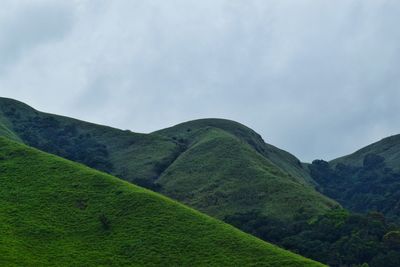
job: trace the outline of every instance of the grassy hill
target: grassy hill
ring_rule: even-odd
[[[374,154],[383,157],[386,165],[396,171],[400,171],[400,135],[395,135],[383,139],[370,145],[363,148],[351,154],[331,161],[330,164],[335,166],[340,163],[352,166],[356,166],[359,167],[363,166],[364,157],[370,154]]]
[[[297,266],[322,266],[322,265],[278,248],[246,234],[230,226],[191,209],[160,195],[81,165],[28,147],[0,136],[0,266],[7,266]]]
[[[151,189],[178,200],[208,214],[221,219],[234,214],[253,211],[281,220],[291,220],[298,216],[311,218],[339,205],[315,191],[313,183],[307,171],[295,157],[286,152],[265,143],[259,135],[250,129],[236,122],[218,119],[197,120],[179,125],[150,134],[139,134],[50,114],[42,113],[20,102],[0,97],[0,116],[11,133],[28,145],[112,174],[123,179]]]
[[[145,185],[152,185],[152,180],[157,177],[161,166],[166,165],[173,160],[179,148],[173,141],[156,135],[140,134],[108,127],[60,116],[40,112],[19,101],[0,97],[0,120],[15,137],[26,144],[39,149],[89,166],[121,177],[125,180]]]
[[[21,141],[15,134],[15,133],[8,128],[4,123],[2,120],[5,118],[0,117],[0,136],[6,137],[13,140],[20,141]]]
[[[310,168],[312,176],[319,183],[321,191],[340,202],[343,206],[353,211],[360,212],[378,211],[390,218],[400,221],[400,135],[395,135],[384,139],[368,146],[350,155],[336,159],[330,162],[318,161],[314,161]]]
[[[303,167],[300,161],[293,155],[285,151],[264,142],[264,141],[260,135],[251,129],[241,124],[234,121],[223,119],[201,119],[182,123],[172,127],[155,132],[164,136],[186,139],[193,139],[194,134],[192,134],[207,128],[213,127],[233,135],[241,141],[249,145],[260,154],[269,160],[275,165],[285,172],[291,175],[301,183],[308,184],[314,184],[314,182],[311,178],[307,169]]]
[[[187,149],[165,170],[157,181],[163,193],[218,218],[224,219],[228,215],[257,211],[266,216],[283,220],[292,220],[297,216],[303,215],[307,217],[320,213],[336,206],[336,203],[319,194],[304,180],[299,176],[294,176],[286,172],[271,160],[263,155],[271,152],[261,143],[262,139],[252,131],[246,131],[245,127],[233,122],[222,120],[209,119],[190,122],[157,132],[157,134],[168,136],[184,144]],[[251,138],[258,140],[259,146],[257,147]],[[276,161],[280,158],[276,157]]]

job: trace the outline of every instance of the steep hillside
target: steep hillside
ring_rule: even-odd
[[[329,162],[334,166],[340,163],[347,165],[361,167],[363,164],[363,162],[366,155],[373,154],[383,157],[386,165],[391,168],[395,171],[400,171],[400,135],[395,135],[383,139],[377,142],[363,148],[359,150],[354,153],[334,160]]]
[[[360,212],[378,211],[395,220],[400,221],[400,135],[386,138],[378,142],[368,146],[350,155],[328,162],[320,161],[315,161],[310,166],[311,174],[320,186],[320,190],[330,197],[335,199],[340,202],[343,206],[353,211]]]
[[[265,143],[259,135],[250,129],[238,123],[226,120],[216,119],[198,120],[182,124],[150,134],[139,134],[50,114],[42,113],[20,102],[10,99],[0,98],[0,116],[11,133],[26,144],[37,148],[109,173],[134,183],[151,189],[178,200],[208,214],[221,219],[242,212],[256,211],[266,216],[285,221],[299,216],[310,218],[335,208],[338,204],[315,191],[306,170],[294,156]]]
[[[0,136],[6,137],[13,140],[17,141],[21,141],[19,139],[12,130],[9,129],[3,121],[4,118],[2,117],[0,117]]]
[[[39,151],[0,137],[0,265],[7,266],[198,266],[323,266],[319,264],[278,248],[239,231],[232,227],[152,192],[83,166]]]
[[[304,168],[301,163],[296,157],[285,151],[264,142],[264,141],[260,135],[251,129],[239,123],[233,121],[222,119],[200,119],[198,120],[182,123],[166,129],[158,131],[156,133],[170,137],[181,138],[185,139],[189,138],[193,138],[193,132],[196,132],[205,128],[213,127],[224,131],[231,134],[249,145],[259,153],[269,160],[275,165],[298,180],[301,183],[315,184],[314,183],[309,174],[307,168]]]
[[[229,121],[222,121],[220,128],[219,120],[201,120],[180,125],[156,133],[168,136],[182,143],[187,149],[165,170],[157,182],[160,186],[161,192],[206,213],[221,219],[236,214],[256,211],[272,218],[283,220],[292,220],[297,216],[311,217],[335,207],[336,203],[319,194],[309,184],[300,182],[299,178],[285,172],[270,160],[254,149],[254,142],[249,142],[246,135],[231,129],[226,130],[224,123],[229,125]]]
[[[134,183],[151,188],[154,180],[158,177],[163,168],[175,159],[181,148],[172,140],[156,135],[140,134],[85,122],[65,117],[40,112],[19,101],[0,97],[0,120],[7,128],[6,136],[10,137],[11,134],[24,143],[39,149],[86,165],[112,174]]]

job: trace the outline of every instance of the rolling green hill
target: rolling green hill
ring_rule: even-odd
[[[197,120],[179,125],[150,134],[140,134],[85,122],[65,117],[40,112],[20,102],[0,97],[0,117],[9,131],[24,143],[37,148],[109,173],[126,180],[164,194],[210,215],[222,219],[238,213],[256,211],[279,220],[292,220],[297,216],[310,218],[337,207],[338,204],[315,191],[313,181],[298,159],[286,152],[265,143],[259,135],[250,129],[236,122],[218,119]]]
[[[381,140],[363,148],[351,154],[331,161],[330,164],[334,166],[340,163],[352,166],[360,167],[363,166],[364,157],[370,154],[374,154],[383,157],[386,165],[391,168],[395,171],[400,171],[400,135],[394,135],[389,137],[388,137]]]
[[[117,175],[128,181],[151,186],[152,180],[157,177],[160,170],[160,166],[167,165],[173,160],[180,148],[171,140],[156,135],[140,134],[85,122],[65,117],[40,112],[19,101],[0,97],[0,120],[15,137],[26,144],[44,151],[75,161],[82,163],[91,167]]]
[[[248,144],[255,150],[285,172],[291,175],[301,183],[308,184],[314,184],[314,182],[311,178],[307,169],[303,167],[301,162],[296,157],[285,151],[264,142],[264,141],[260,135],[251,129],[239,123],[230,120],[220,119],[201,119],[179,124],[175,126],[155,132],[165,136],[186,139],[193,139],[193,132],[197,133],[200,130],[211,127],[216,128],[231,134],[243,142]]]
[[[15,100],[0,98],[0,135],[109,173],[133,183],[153,190],[237,227],[248,233],[306,256],[333,266],[369,264],[374,267],[381,267],[383,262],[388,266],[397,266],[398,248],[384,237],[397,236],[399,227],[390,222],[398,220],[400,192],[399,179],[396,162],[398,156],[396,136],[386,139],[381,143],[374,144],[349,156],[331,162],[315,161],[311,164],[303,164],[296,157],[265,142],[256,132],[237,122],[220,119],[204,119],[187,122],[149,134],[140,134],[85,122],[65,117],[43,113]],[[351,214],[342,209],[333,199],[352,211],[361,212],[378,211],[386,214],[386,219],[381,213]]]
[[[334,202],[317,193],[301,176],[294,176],[294,170],[301,171],[299,163],[293,170],[293,175],[286,172],[275,163],[279,162],[289,164],[292,156],[276,149],[270,150],[257,134],[243,126],[234,122],[224,120],[208,119],[189,122],[156,133],[171,138],[183,144],[186,148],[182,154],[165,170],[157,181],[163,193],[218,218],[224,219],[228,215],[257,211],[266,216],[283,220],[292,220],[297,216],[312,217],[338,205]],[[280,155],[273,158],[274,162],[263,154]],[[287,162],[281,159],[287,157]]]
[[[28,147],[0,136],[0,266],[7,266],[296,266],[323,266],[320,264],[283,250],[237,230],[230,226],[177,203],[160,195],[76,163]]]

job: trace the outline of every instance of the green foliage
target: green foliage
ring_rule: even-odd
[[[85,134],[79,134],[76,126],[72,124],[68,124],[64,126],[60,126],[60,123],[52,117],[42,118],[38,116],[30,119],[14,128],[17,134],[29,145],[50,153],[55,154],[74,161],[82,163],[90,167],[107,172],[112,172],[112,165],[109,161],[108,157],[109,155],[106,146],[97,142],[89,133]]]
[[[110,221],[105,214],[102,213],[99,217],[99,222],[100,220],[103,229],[105,230],[109,230],[111,226],[111,222]]]
[[[400,258],[400,254],[398,251],[394,251],[392,250],[387,253],[383,254],[379,254],[375,257],[374,258],[370,265],[370,267],[376,266],[377,267],[383,267],[381,266],[388,267],[397,267],[399,266]]]
[[[400,231],[389,231],[383,238],[383,240],[386,246],[390,249],[395,249],[400,250]]]
[[[3,136],[9,138],[9,139],[19,141],[19,138],[9,129],[2,123],[2,118],[0,118],[0,136]]]
[[[383,149],[370,149],[347,161],[342,160],[332,163],[316,160],[310,167],[311,175],[298,159],[286,152],[265,143],[257,133],[239,123],[217,119],[207,119],[188,122],[150,134],[138,134],[39,112],[21,103],[0,98],[0,135],[19,140],[43,150],[113,174],[126,180],[169,196],[217,218],[223,219],[248,232],[319,260],[334,264],[351,263],[358,266],[369,261],[371,266],[376,266],[385,261],[390,262],[397,257],[390,244],[389,234],[383,243],[384,235],[394,230],[387,225],[387,220],[378,213],[370,214],[368,219],[342,212],[329,213],[320,218],[320,215],[338,207],[338,204],[314,190],[315,183],[311,176],[317,180],[319,190],[352,210],[363,212],[374,210],[382,212],[392,221],[399,213],[399,175],[394,163],[400,153],[393,150],[394,138],[384,141]],[[115,229],[115,220],[108,210],[99,210],[94,216],[98,228],[105,234],[111,234]],[[91,207],[88,199],[84,197],[74,200],[78,209],[84,211]],[[376,228],[368,226],[368,231],[361,230],[369,220],[380,222]],[[371,260],[371,253],[377,253]]]
[[[376,211],[382,212],[388,219],[400,221],[400,173],[386,166],[383,157],[373,154],[366,154],[363,160],[363,165],[357,166],[346,165],[342,162],[335,165],[319,160],[315,161],[309,166],[311,175],[319,185],[319,189],[326,195],[336,200],[345,207],[353,211],[367,213],[365,212]]]
[[[289,153],[264,142],[264,141],[260,135],[251,129],[239,123],[230,120],[222,119],[200,119],[179,124],[169,128],[158,131],[155,133],[177,140],[188,140],[189,143],[197,139],[198,134],[206,129],[212,128],[221,130],[232,135],[242,142],[246,143],[258,153],[265,157],[276,166],[296,179],[301,183],[308,184],[314,184],[306,168],[304,168],[300,161],[295,157]]]
[[[4,120],[4,125],[8,125],[9,133],[2,132],[0,123],[0,135],[10,137],[10,133],[16,136],[15,140],[19,140],[38,149],[63,157],[112,174],[124,179],[152,189],[159,189],[155,182],[160,174],[179,154],[182,149],[181,144],[177,144],[169,139],[151,135],[138,134],[98,125],[60,116],[39,112],[20,102],[0,97],[0,122]]]
[[[25,117],[21,116],[15,108],[5,111],[8,116],[10,122],[13,126],[14,131],[25,143],[29,145],[50,153],[55,154],[68,159],[79,162],[102,171],[110,172],[112,169],[112,165],[109,161],[108,156],[108,152],[105,145],[97,142],[89,133],[83,134],[79,132],[75,124],[63,124],[54,117],[37,114]]]
[[[363,163],[363,167],[366,169],[373,170],[371,169],[376,169],[384,167],[384,158],[378,155],[374,154],[367,154],[364,158]]]
[[[25,143],[40,149],[109,173],[123,179],[169,196],[217,218],[223,218],[227,215],[256,209],[264,213],[280,219],[291,220],[298,210],[304,210],[303,215],[309,218],[326,211],[338,204],[315,191],[306,170],[295,157],[288,153],[266,144],[259,135],[250,129],[238,123],[226,120],[214,119],[192,121],[150,134],[138,134],[88,123],[68,118],[39,112],[19,102],[0,98],[0,114],[13,130]]]
[[[219,128],[212,127],[200,128],[190,127],[191,131],[176,132],[176,138],[186,140],[188,147],[163,173],[157,182],[161,187],[160,192],[178,200],[212,216],[222,219],[229,215],[257,210],[265,215],[282,220],[292,220],[302,210],[305,217],[310,218],[326,211],[338,205],[315,191],[311,186],[300,182],[295,178],[283,171],[269,160],[256,151],[252,146],[226,131]],[[173,129],[168,129],[170,135]]]
[[[373,155],[378,156],[384,159],[386,166],[392,169],[396,172],[400,172],[400,135],[395,135],[383,139],[380,141],[367,146],[361,149],[350,155],[336,159],[330,162],[331,166],[335,166],[340,163],[350,166],[357,167],[361,167],[364,163],[365,158],[369,155]]]
[[[320,264],[283,250],[237,230],[230,226],[152,192],[83,166],[27,147],[0,137],[0,266],[275,266],[280,267],[323,266]]]
[[[361,266],[368,263],[370,267],[380,267],[385,266],[396,267],[394,259],[398,259],[400,254],[399,237],[399,232],[392,230],[395,226],[386,223],[386,221],[376,214],[363,215],[357,214],[351,214],[343,210],[336,210],[320,216],[312,221],[302,220],[298,220],[290,224],[269,218],[257,212],[228,216],[225,221],[254,235],[260,238],[280,245],[285,248],[327,264],[332,267],[341,266]],[[389,263],[386,265],[381,265],[386,259]]]

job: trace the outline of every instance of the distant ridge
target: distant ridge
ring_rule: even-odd
[[[393,135],[365,147],[349,155],[328,162],[320,161],[314,161],[310,167],[312,176],[319,184],[320,189],[323,193],[339,202],[345,207],[351,211],[364,213],[373,211],[382,213],[390,219],[400,222],[400,135]]]

